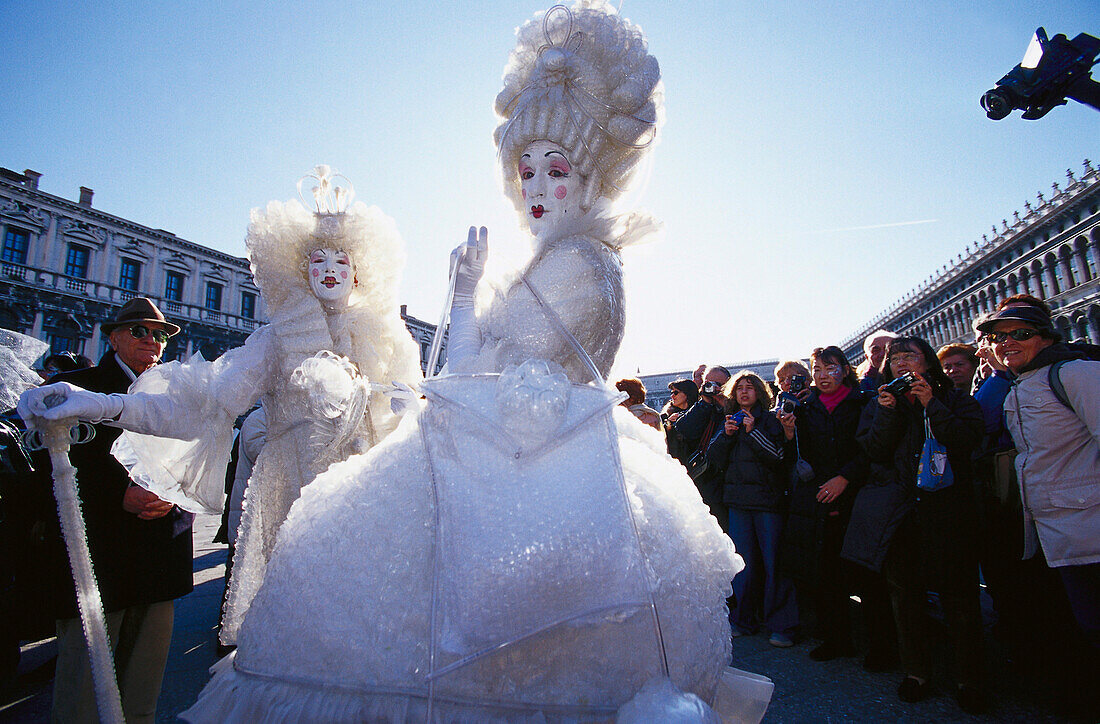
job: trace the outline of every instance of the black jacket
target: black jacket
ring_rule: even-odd
[[[866,478],[868,465],[867,459],[856,439],[856,435],[863,410],[873,395],[859,390],[852,390],[830,413],[818,397],[817,390],[813,387],[811,396],[797,409],[797,453],[813,467],[814,477],[810,482],[793,481],[790,513],[818,518],[838,510],[845,519],[850,512],[855,494]],[[820,486],[839,474],[850,482],[843,494],[834,502],[826,504],[817,502],[816,495]],[[796,454],[795,441],[787,443],[787,462],[793,462]]]
[[[142,520],[122,508],[123,495],[131,483],[126,469],[111,456],[109,449],[122,432],[118,429],[97,423],[93,440],[70,447],[69,457],[77,472],[77,482],[93,566],[105,608],[108,612],[139,604],[172,600],[191,592],[193,563],[192,536],[193,515],[174,507],[166,516],[153,520]],[[53,551],[49,564],[56,605],[54,618],[71,618],[78,615],[71,572],[61,533],[59,519],[52,520]],[[110,393],[124,393],[132,382],[109,351],[95,367],[56,375],[52,382],[65,381],[91,391]],[[41,472],[37,484],[52,486],[49,474],[51,467],[47,454],[37,453],[34,466]]]
[[[742,426],[733,436],[726,435],[723,428],[714,437],[706,451],[709,463],[724,474],[723,502],[728,506],[745,510],[780,512],[785,508],[786,486],[783,473],[784,435],[780,424],[773,413],[756,404],[751,412],[755,420],[753,430],[747,434]]]
[[[846,525],[856,495],[866,478],[868,465],[866,456],[857,442],[856,436],[862,412],[872,395],[857,389],[851,391],[830,413],[819,398],[815,387],[813,393],[797,410],[797,453],[813,468],[814,478],[805,483],[792,474],[788,521],[784,531],[784,554],[793,576],[800,580],[816,580],[818,559],[822,550],[825,518],[835,512],[839,514],[838,524]],[[839,474],[848,480],[848,486],[835,502],[821,503],[816,499],[820,486]],[[796,458],[795,440],[785,446],[788,471]]]
[[[972,536],[976,524],[972,494],[971,454],[983,437],[984,424],[980,406],[969,394],[955,389],[937,391],[927,408],[933,436],[946,447],[954,478],[954,485],[936,492],[922,491],[916,487],[918,465],[925,438],[922,405],[901,398],[894,409],[879,406],[876,398],[867,404],[862,415],[857,438],[869,461],[868,481],[857,493],[841,556],[874,570],[880,570],[895,532],[908,515],[915,514],[920,537],[921,557],[931,586],[938,586],[946,576],[966,572],[975,552]]]

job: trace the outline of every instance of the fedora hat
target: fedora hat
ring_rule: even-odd
[[[151,299],[144,297],[135,297],[124,304],[110,321],[101,325],[101,329],[104,334],[109,334],[118,328],[142,322],[163,324],[170,337],[182,331],[180,327],[168,321]]]

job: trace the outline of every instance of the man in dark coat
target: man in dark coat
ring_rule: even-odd
[[[93,566],[102,597],[126,722],[153,722],[172,633],[175,599],[192,591],[192,516],[131,482],[126,469],[111,456],[110,449],[122,430],[96,423],[94,439],[71,447],[70,458],[77,471],[77,481]],[[179,333],[148,298],[136,298],[126,303],[102,330],[109,335],[111,348],[95,367],[56,375],[50,382],[68,382],[88,390],[109,393],[124,393],[138,376],[159,361],[169,336]],[[58,526],[55,530],[56,555],[52,556],[50,576],[54,587],[59,649],[55,678],[52,720],[68,722],[98,721],[89,657],[79,616],[69,562]],[[35,467],[48,475],[51,466],[47,456],[39,455]]]

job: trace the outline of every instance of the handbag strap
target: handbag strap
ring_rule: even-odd
[[[925,432],[926,439],[935,439],[932,432],[930,422],[926,408],[923,413],[923,420]]]

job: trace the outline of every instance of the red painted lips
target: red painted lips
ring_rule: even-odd
[[[537,219],[541,218],[541,217],[545,212],[545,208],[541,205],[531,206],[531,214]]]

